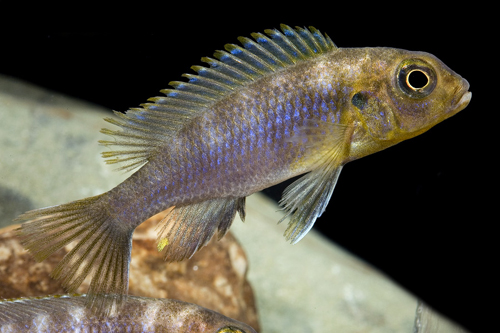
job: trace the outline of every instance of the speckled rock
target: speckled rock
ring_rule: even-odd
[[[259,330],[259,326],[252,288],[246,278],[248,265],[245,253],[234,237],[230,233],[219,242],[214,240],[191,259],[174,263],[165,263],[156,248],[156,238],[155,227],[163,215],[158,214],[141,225],[134,233],[129,291],[131,295],[161,298],[172,298],[194,303],[246,323]],[[15,298],[25,296],[38,296],[65,293],[59,282],[51,278],[49,274],[66,253],[72,248],[73,244],[67,246],[42,263],[37,263],[29,253],[25,251],[15,236],[14,225],[0,230],[0,298]],[[76,292],[83,293],[88,289],[89,280],[85,280]]]

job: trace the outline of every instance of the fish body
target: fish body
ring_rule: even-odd
[[[118,309],[106,316],[93,313],[90,309],[85,306],[85,295],[63,295],[61,296],[54,296],[0,300],[0,332],[4,333],[37,332],[151,332],[178,333],[190,332],[209,333],[257,333],[249,325],[242,323],[200,306],[172,299],[160,299],[130,296]]]
[[[281,204],[291,219],[284,236],[294,244],[308,232],[327,205],[341,170],[346,163],[384,149],[420,134],[466,107],[471,97],[468,83],[431,54],[390,48],[339,48],[325,35],[314,29],[291,28],[283,25],[281,30],[266,30],[267,35],[254,33],[252,39],[239,37],[243,47],[232,44],[214,54],[215,58],[202,58],[210,67],[192,66],[198,75],[185,74],[189,82],[174,81],[169,84],[175,88],[163,90],[166,96],[151,98],[148,103],[106,120],[122,130],[102,130],[116,139],[100,143],[118,149],[103,153],[108,163],[121,163],[124,170],[141,167],[125,181],[107,193],[66,204],[27,212],[18,218],[23,224],[19,232],[25,246],[40,261],[71,241],[77,240],[78,244],[60,263],[53,273],[72,292],[88,274],[92,276],[88,300],[91,307],[104,308],[123,300],[119,298],[107,299],[105,294],[127,294],[132,231],[152,214],[171,208],[159,228],[159,246],[168,261],[181,260],[192,255],[216,233],[220,238],[227,232],[237,212],[244,218],[245,196],[295,176],[306,174],[286,189]]]

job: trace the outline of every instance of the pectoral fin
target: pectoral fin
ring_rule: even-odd
[[[325,144],[332,148],[325,152],[311,172],[310,172],[294,182],[285,189],[280,205],[288,212],[279,222],[281,222],[290,216],[288,227],[285,232],[285,238],[293,244],[298,242],[312,227],[317,218],[323,213],[330,199],[346,157],[348,156],[350,139],[354,128],[348,126],[325,123],[322,122],[316,126],[318,134],[320,132],[328,136],[320,139],[312,140],[310,134],[308,137],[308,149],[312,149],[319,152],[324,151]],[[311,126],[310,121],[307,125],[307,132],[310,132]]]

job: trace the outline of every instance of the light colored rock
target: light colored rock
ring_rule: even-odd
[[[262,333],[342,332],[412,332],[417,300],[372,267],[333,244],[313,230],[296,245],[287,244],[282,236],[286,226],[276,224],[282,215],[275,203],[261,195],[251,195],[247,201],[247,215],[245,224],[237,218],[231,229],[244,248],[249,260],[249,279],[255,291]],[[8,166],[0,165],[0,186],[16,193],[10,197],[25,198],[35,207],[61,203],[102,192],[119,183],[122,179],[100,160],[99,153],[102,149],[94,143],[105,136],[96,132],[104,123],[100,120],[104,113],[89,106],[69,101],[64,107],[44,103],[49,97],[29,101],[24,97],[23,106],[16,105],[16,114],[4,115],[19,100],[11,94],[2,94],[0,85],[0,117],[7,120],[8,127],[23,133],[21,142],[12,141],[12,133],[0,134],[0,147],[9,152]],[[74,137],[77,132],[81,135],[79,143],[66,147],[62,142]],[[24,118],[37,117],[45,120],[42,124]],[[37,132],[37,140],[32,140],[30,132]],[[54,130],[65,132],[54,137]],[[225,281],[219,280],[218,285],[224,287]],[[77,164],[82,175],[75,170]],[[30,184],[23,183],[28,178]],[[37,189],[30,193],[30,188]]]
[[[107,124],[102,118],[110,113],[92,104],[73,100],[17,81],[0,78],[0,145],[2,154],[0,164],[0,202],[5,197],[16,198],[16,200],[10,199],[13,203],[17,202],[22,206],[14,208],[2,208],[5,213],[10,213],[3,220],[9,219],[28,208],[44,207],[98,194],[110,189],[127,177],[125,173],[114,172],[112,168],[102,162],[100,154],[105,149],[97,144],[97,140],[106,138],[98,131]]]

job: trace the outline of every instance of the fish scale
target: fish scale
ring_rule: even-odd
[[[183,74],[187,81],[171,81],[171,89],[160,90],[166,96],[150,98],[147,103],[105,120],[121,129],[103,131],[115,139],[99,141],[112,150],[102,153],[107,163],[120,165],[122,170],[136,170],[129,178],[107,193],[65,204],[27,212],[16,219],[24,222],[19,231],[24,246],[40,261],[70,242],[77,240],[77,246],[63,258],[53,273],[69,291],[74,291],[88,274],[92,281],[86,299],[88,307],[105,312],[126,300],[132,233],[137,226],[153,214],[168,209],[158,228],[158,246],[168,262],[190,257],[215,235],[220,239],[227,231],[237,213],[244,219],[246,196],[300,174],[305,174],[286,189],[280,204],[286,213],[281,221],[289,219],[284,237],[294,244],[304,237],[327,206],[340,173],[346,163],[387,148],[422,133],[465,108],[471,99],[468,82],[452,71],[437,58],[427,53],[390,48],[338,48],[331,39],[314,28],[291,28],[282,24],[281,32],[275,29],[251,34],[254,39],[239,37],[242,46],[227,44],[224,51],[216,51],[213,58],[201,58],[209,67],[193,66],[194,74]],[[415,71],[426,78],[421,86],[412,86],[410,78]]]

